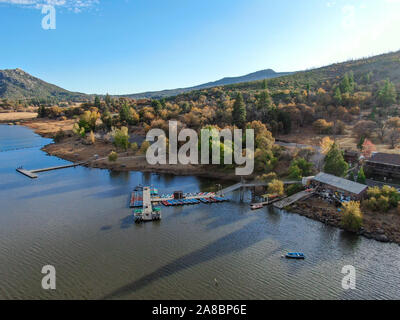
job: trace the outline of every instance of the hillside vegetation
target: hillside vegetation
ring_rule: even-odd
[[[0,97],[1,99],[29,101],[31,103],[35,103],[40,102],[44,103],[64,101],[84,101],[91,98],[87,95],[80,93],[71,92],[32,76],[20,69],[9,69],[7,70],[0,70]]]

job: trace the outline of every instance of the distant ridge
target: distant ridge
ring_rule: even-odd
[[[125,97],[137,99],[147,98],[158,99],[177,95],[183,93],[195,90],[207,89],[208,88],[233,84],[274,78],[289,75],[292,73],[290,72],[282,72],[278,73],[271,69],[262,70],[242,76],[234,77],[226,77],[222,79],[216,81],[203,84],[191,87],[166,90],[158,91],[152,91],[141,93],[124,95],[120,95],[117,97]]]
[[[4,98],[12,100],[33,99],[38,99],[60,101],[77,101],[88,100],[90,96],[82,93],[72,92],[46,82],[27,73],[18,68],[16,69],[12,69],[0,70],[0,98]]]
[[[10,69],[0,70],[0,98],[14,100],[19,100],[34,99],[56,101],[84,101],[93,99],[94,95],[68,91],[62,88],[39,79],[20,69]],[[195,90],[207,89],[213,87],[253,81],[274,78],[291,74],[287,72],[278,73],[271,69],[267,69],[237,77],[228,77],[215,81],[191,87],[141,93],[124,95],[114,95],[114,97],[124,97],[136,99],[148,98],[157,99],[168,97]]]

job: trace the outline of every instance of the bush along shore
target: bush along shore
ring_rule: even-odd
[[[323,204],[318,200],[313,198],[306,201],[302,201],[285,208],[288,212],[299,214],[305,217],[322,222],[324,224],[339,228],[346,231],[358,234],[367,238],[376,240],[382,242],[392,242],[400,245],[400,231],[386,220],[394,219],[393,218],[396,214],[391,215],[391,214],[386,215],[382,214],[379,218],[368,213],[364,214],[363,225],[358,231],[354,231],[343,228],[342,221],[342,214],[333,206],[328,206]]]

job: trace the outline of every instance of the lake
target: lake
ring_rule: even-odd
[[[50,142],[24,127],[0,125],[0,299],[271,299],[400,299],[400,247],[395,244],[386,244],[353,235],[295,214],[267,208],[251,212],[248,203],[240,203],[238,194],[231,195],[229,203],[169,208],[163,208],[163,219],[159,222],[135,224],[131,210],[128,205],[131,190],[138,184],[151,184],[159,188],[160,193],[172,193],[175,189],[190,192],[209,190],[218,182],[194,177],[181,177],[133,172],[118,172],[80,167],[40,173],[38,179],[32,180],[14,171],[19,166],[31,169],[63,164],[68,162],[45,154],[39,149]],[[57,273],[57,289],[48,291],[41,289],[41,270],[44,265],[54,265]],[[357,290],[343,290],[341,284],[344,275],[340,272],[344,265],[354,265],[357,273]],[[288,251],[302,251],[307,255],[304,261],[285,260],[282,255]]]

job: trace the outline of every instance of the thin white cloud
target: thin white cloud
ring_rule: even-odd
[[[0,4],[5,3],[3,4],[16,5],[32,8],[40,8],[45,5],[51,5],[55,7],[61,7],[66,8],[75,12],[79,12],[84,9],[89,8],[99,3],[99,0],[0,0]]]

